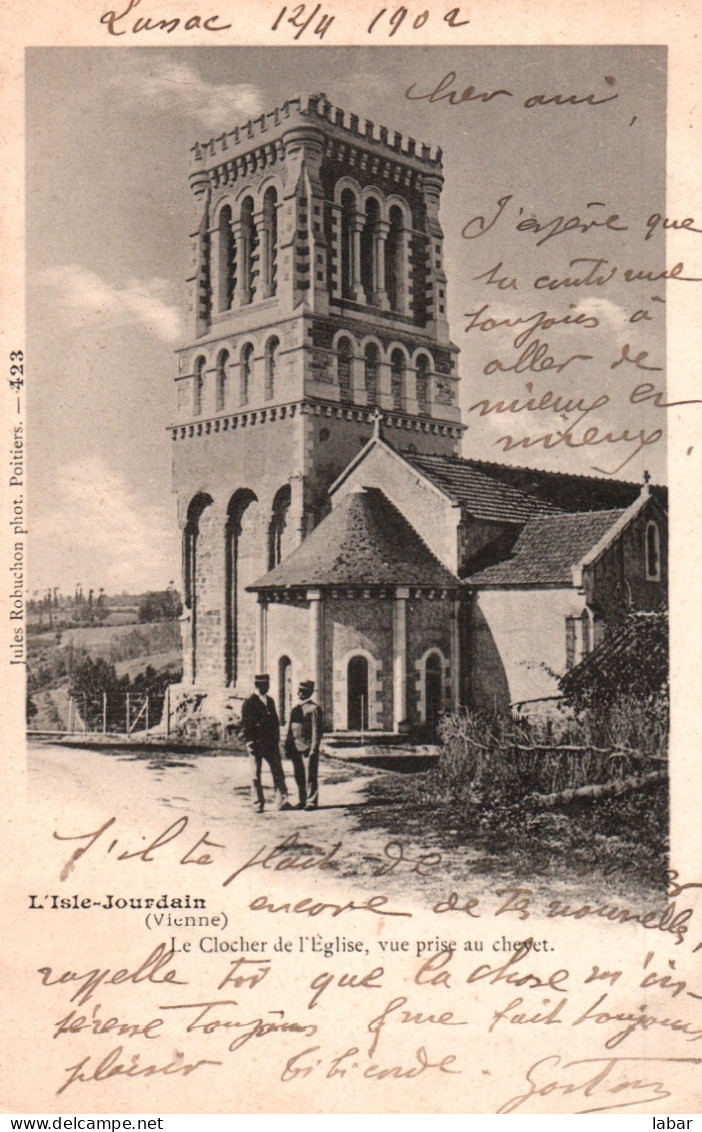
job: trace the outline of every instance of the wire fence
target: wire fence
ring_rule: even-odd
[[[164,691],[155,693],[127,692],[79,693],[69,696],[67,716],[55,733],[72,734],[101,734],[128,735],[145,734],[155,729],[168,736],[171,730],[171,706],[170,687]],[[29,731],[45,730],[30,721],[28,727]]]

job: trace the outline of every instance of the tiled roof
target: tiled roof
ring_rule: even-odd
[[[475,518],[492,521],[522,523],[538,515],[557,513],[560,508],[547,500],[534,498],[518,487],[489,476],[473,461],[451,456],[410,453],[405,451],[401,453],[404,459],[429,479],[451,499],[460,504]]]
[[[492,479],[517,488],[533,498],[551,503],[559,510],[577,512],[626,508],[635,501],[641,489],[641,483],[619,480],[609,477],[583,475],[522,467],[477,460],[467,460],[470,465]],[[663,487],[651,485],[651,493],[665,503],[667,498],[667,490]]]
[[[466,579],[466,584],[474,586],[546,584],[571,586],[573,582],[571,570],[599,541],[624,513],[619,510],[552,515],[534,519],[525,524],[512,549],[510,556],[503,561],[479,571]]]
[[[443,587],[457,584],[458,580],[434,555],[409,523],[379,489],[369,488],[350,492],[286,559],[248,588],[253,590],[283,587],[365,585],[417,585],[427,587]]]

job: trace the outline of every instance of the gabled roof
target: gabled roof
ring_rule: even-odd
[[[253,590],[300,587],[360,585],[407,585],[433,588],[458,585],[458,579],[436,558],[411,525],[378,488],[362,488],[351,491],[285,560],[247,588]]]
[[[536,516],[557,513],[560,508],[545,499],[534,498],[518,487],[489,476],[473,461],[454,456],[418,453],[403,451],[401,456],[412,466],[443,492],[452,502],[457,503],[474,517],[479,519],[501,522],[522,523]]]
[[[525,524],[512,549],[510,556],[503,561],[479,571],[466,579],[466,584],[474,587],[512,585],[560,585],[570,587],[574,585],[574,569],[592,549],[604,539],[625,513],[620,510],[577,513],[565,513],[533,519]]]
[[[637,498],[641,489],[641,482],[624,481],[609,477],[585,475],[516,466],[472,459],[462,461],[497,482],[515,487],[535,499],[548,502],[561,511],[579,512],[625,508],[631,505]],[[650,489],[653,496],[665,505],[667,501],[667,488],[650,484]]]

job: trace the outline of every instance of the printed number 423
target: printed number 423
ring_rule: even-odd
[[[12,388],[19,390],[24,384],[23,380],[24,368],[23,364],[24,360],[24,356],[22,351],[14,351],[10,353],[10,379],[9,383]]]

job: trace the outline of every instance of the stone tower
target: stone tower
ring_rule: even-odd
[[[328,488],[372,434],[374,416],[382,412],[385,437],[397,447],[424,453],[457,453],[462,430],[457,393],[456,354],[448,333],[442,232],[438,218],[442,178],[441,152],[332,106],[323,94],[294,98],[262,116],[193,148],[190,181],[195,206],[188,285],[188,342],[178,353],[177,419],[172,426],[174,483],[183,538],[184,642],[184,690],[207,693],[213,709],[248,693],[256,666],[257,607],[246,586],[285,557],[326,514]]]

